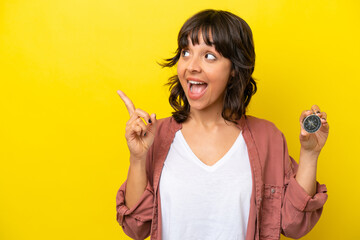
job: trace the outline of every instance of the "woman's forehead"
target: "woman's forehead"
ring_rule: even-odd
[[[179,46],[181,47],[185,47],[189,45],[189,44],[196,45],[201,44],[205,44],[209,46],[214,46],[213,38],[212,37],[211,31],[210,29],[206,29],[204,32],[202,29],[193,29],[192,31],[188,33],[184,42],[182,43],[186,45],[185,46]],[[179,44],[181,45],[181,43]]]

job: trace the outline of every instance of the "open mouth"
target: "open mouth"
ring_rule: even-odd
[[[188,80],[188,85],[190,89],[191,92],[194,93],[200,93],[206,89],[207,88],[207,84],[205,82],[189,81]]]
[[[188,94],[190,98],[195,100],[200,98],[206,91],[208,84],[204,82],[198,81],[188,80]]]

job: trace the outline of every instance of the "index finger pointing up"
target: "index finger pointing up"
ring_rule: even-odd
[[[121,98],[125,104],[126,107],[128,111],[130,116],[132,115],[135,110],[135,107],[133,103],[125,94],[125,93],[120,90],[117,91],[118,94]]]

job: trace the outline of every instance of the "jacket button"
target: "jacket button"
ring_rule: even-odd
[[[275,189],[273,188],[271,188],[271,192],[272,194],[275,193]]]

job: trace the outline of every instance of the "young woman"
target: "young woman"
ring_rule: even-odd
[[[254,47],[251,29],[243,19],[227,11],[206,10],[196,14],[185,22],[178,35],[178,48],[174,57],[166,60],[165,67],[171,67],[177,64],[177,74],[168,80],[171,91],[169,101],[175,111],[172,117],[157,120],[155,114],[150,115],[146,112],[134,106],[132,102],[122,91],[118,91],[128,110],[130,117],[126,126],[126,137],[130,155],[130,165],[127,179],[120,188],[117,195],[117,219],[126,234],[135,239],[143,239],[150,235],[152,239],[247,239],[280,239],[280,234],[297,239],[309,232],[319,219],[327,196],[325,185],[320,185],[316,180],[317,158],[326,141],[329,130],[325,112],[321,112],[318,106],[313,105],[311,110],[303,111],[300,117],[301,132],[300,137],[301,147],[299,165],[289,156],[284,136],[271,122],[246,115],[246,108],[256,90],[256,83],[252,77],[255,61]],[[305,131],[302,125],[303,118],[316,113],[321,119],[321,129],[311,134]]]

